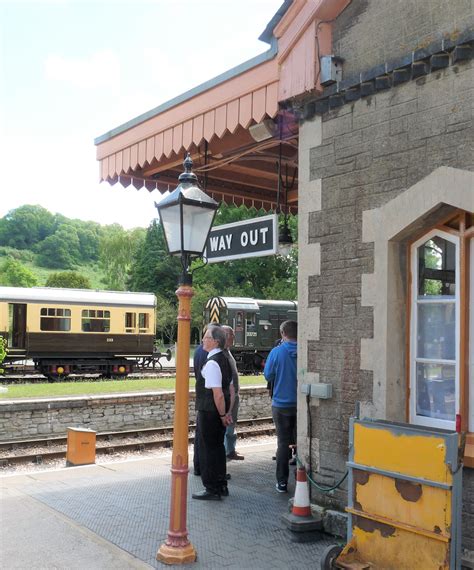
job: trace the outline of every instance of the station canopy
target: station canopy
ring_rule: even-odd
[[[268,51],[98,137],[95,141],[101,181],[164,193],[176,186],[185,153],[190,153],[194,163],[193,168],[206,192],[218,201],[260,209],[296,213],[298,200],[298,143],[299,119],[294,103],[320,91],[319,76],[319,56],[332,53],[331,22],[351,0],[286,0],[269,23],[259,39],[271,45]]]

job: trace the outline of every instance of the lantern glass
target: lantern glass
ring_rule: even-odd
[[[202,255],[205,245],[215,214],[215,209],[181,202],[168,207],[160,209],[161,219],[170,255],[178,255],[182,253],[187,253],[198,256]]]

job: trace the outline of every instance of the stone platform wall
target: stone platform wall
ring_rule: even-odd
[[[138,394],[113,395],[58,398],[47,400],[21,400],[0,402],[0,441],[46,436],[64,436],[68,427],[80,427],[94,430],[98,432],[123,430],[139,428],[172,426],[173,422],[174,404],[174,392],[150,392]],[[271,416],[271,402],[266,387],[245,387],[240,390],[240,419],[251,419]],[[194,424],[195,420],[194,400],[195,394],[190,392],[190,424]]]

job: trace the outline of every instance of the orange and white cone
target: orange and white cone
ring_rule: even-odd
[[[293,504],[292,513],[293,515],[301,517],[307,517],[311,516],[311,512],[309,496],[309,491],[307,477],[304,467],[298,467],[296,473],[296,486]]]

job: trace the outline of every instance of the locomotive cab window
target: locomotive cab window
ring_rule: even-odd
[[[52,331],[56,332],[71,331],[71,313],[70,309],[54,308],[41,308],[40,313],[40,331]]]
[[[110,311],[106,310],[82,310],[82,332],[110,332]]]
[[[150,317],[149,313],[139,313],[139,320],[138,318],[139,324],[139,332],[148,332],[148,331],[150,327]]]
[[[129,312],[125,312],[125,329],[127,333],[131,333],[135,332],[136,324],[136,313]]]

